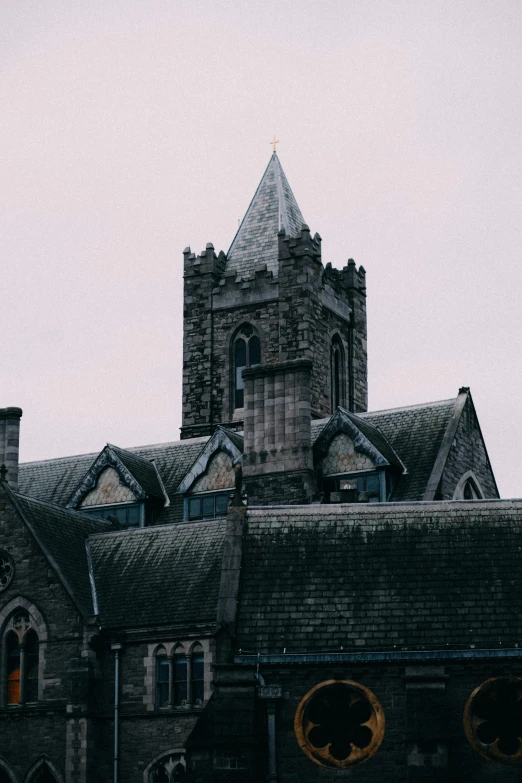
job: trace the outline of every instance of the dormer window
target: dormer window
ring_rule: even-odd
[[[234,375],[234,408],[244,408],[244,384],[242,376],[242,370],[248,367],[253,367],[261,364],[261,346],[259,338],[250,324],[244,324],[236,334],[233,343]]]
[[[349,474],[325,477],[323,481],[324,497],[326,503],[376,503],[386,501],[386,492],[383,493],[381,477],[381,471],[370,471],[359,474]]]
[[[186,520],[193,521],[207,520],[226,516],[227,513],[228,501],[230,490],[219,493],[204,493],[197,495],[187,497],[185,501],[186,505]]]
[[[85,507],[80,510],[96,517],[108,520],[113,520],[123,527],[144,527],[144,504],[140,503],[122,504],[104,505],[96,507]]]

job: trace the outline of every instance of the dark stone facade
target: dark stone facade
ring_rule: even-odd
[[[232,341],[236,330],[245,322],[255,325],[261,341],[262,363],[268,365],[300,358],[310,359],[313,363],[311,382],[311,409],[314,419],[332,414],[331,390],[330,345],[335,334],[343,344],[345,358],[343,400],[349,410],[363,411],[367,410],[367,349],[365,272],[352,261],[341,271],[322,266],[320,236],[311,237],[306,225],[298,238],[287,237],[282,231],[279,236],[279,273],[276,277],[263,266],[254,268],[248,279],[236,278],[236,272],[227,273],[225,254],[217,256],[210,243],[199,257],[185,250],[183,406],[182,438],[211,434],[219,423],[236,430],[243,427],[243,413],[233,411],[233,382]]]
[[[522,705],[521,654],[520,541],[522,534],[522,503],[498,500],[498,491],[468,388],[455,399],[368,414],[365,271],[351,260],[340,271],[322,263],[320,235],[311,236],[275,155],[227,256],[208,245],[200,255],[184,252],[183,441],[127,450],[107,445],[102,453],[21,466],[18,483],[19,408],[0,409],[0,459],[9,469],[0,473],[0,552],[11,557],[15,576],[4,586],[0,559],[0,770],[14,783],[36,783],[32,773],[43,763],[57,783],[175,783],[313,783],[330,780],[477,783],[522,780],[522,719],[499,720],[521,752],[486,760],[489,749],[471,741],[462,720],[471,693],[489,678],[505,680]],[[297,724],[303,702],[324,682],[370,693],[374,711],[361,723],[343,713],[326,727],[339,734],[357,731],[380,713],[385,722],[372,724],[377,741],[365,761],[355,764],[318,741],[311,752],[304,727]],[[8,699],[6,636],[17,608],[28,612],[40,639],[37,701]],[[108,462],[115,473],[114,486],[132,490],[145,509],[143,529],[120,529],[116,519],[81,514],[85,491],[96,487]],[[234,338],[243,324],[251,325],[261,344],[261,362],[243,368],[244,406],[235,408]],[[340,493],[354,487],[325,488],[327,482],[351,479],[378,475],[379,495],[344,502]],[[203,660],[203,699],[191,699],[194,655]],[[168,668],[168,698],[159,698],[158,653],[161,649]],[[337,405],[333,405],[333,344],[342,356]],[[177,697],[176,666],[186,667],[185,698]],[[210,501],[213,511],[190,515],[190,502]],[[484,499],[463,500],[467,478]]]

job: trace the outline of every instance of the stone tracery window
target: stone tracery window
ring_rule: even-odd
[[[12,580],[14,573],[14,567],[12,559],[8,553],[0,549],[0,592],[6,589]]]
[[[181,643],[161,645],[154,650],[151,661],[154,680],[153,703],[154,709],[199,708],[203,706],[205,698],[205,652],[201,643],[195,641],[191,646],[188,642],[184,645]]]
[[[301,701],[295,714],[294,727],[298,743],[305,754],[318,765],[334,769],[342,769],[354,766],[370,758],[380,745],[384,734],[384,714],[381,706],[374,694],[362,685],[346,680],[331,680],[322,683],[311,689]]]
[[[253,367],[261,364],[261,345],[259,337],[255,332],[251,324],[246,323],[241,326],[233,339],[233,348],[232,352],[233,356],[234,378],[234,408],[244,408],[244,384],[242,376],[242,370],[248,367]]]
[[[522,677],[501,677],[489,679],[473,691],[466,704],[464,712],[464,726],[467,737],[471,744],[478,753],[487,759],[510,765],[522,763]]]
[[[148,783],[177,783],[184,780],[186,771],[184,753],[170,753],[155,762],[149,771],[148,776]]]
[[[8,705],[15,705],[36,702],[38,698],[39,652],[39,638],[28,613],[23,609],[18,609],[12,615],[6,625],[4,644],[6,667],[6,701]]]

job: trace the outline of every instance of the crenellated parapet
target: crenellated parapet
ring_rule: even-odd
[[[234,270],[225,271],[218,284],[213,290],[213,310],[236,307],[247,304],[254,304],[266,301],[277,299],[279,295],[278,277],[274,275],[273,271],[268,269],[266,263],[256,265],[250,273],[242,275]]]
[[[358,269],[353,259],[349,259],[347,264],[341,270],[334,268],[329,262],[325,267],[323,277],[325,285],[329,285],[338,292],[350,289],[355,289],[365,294],[366,292],[366,271],[361,265]]]

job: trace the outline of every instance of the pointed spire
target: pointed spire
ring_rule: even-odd
[[[277,234],[282,228],[289,237],[298,237],[305,222],[281,165],[277,153],[273,153],[259,185],[228,252],[226,270],[235,270],[241,277],[250,274],[258,264],[266,264],[268,270],[278,275],[278,243]]]

